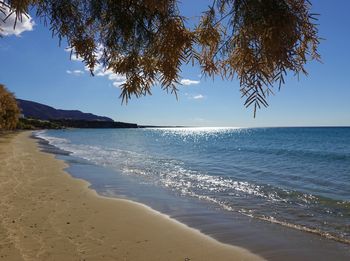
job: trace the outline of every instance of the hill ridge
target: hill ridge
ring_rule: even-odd
[[[111,118],[103,116],[99,116],[91,113],[86,113],[79,110],[71,110],[57,109],[48,105],[32,101],[20,99],[17,99],[18,106],[21,110],[21,112],[25,118],[32,118],[42,120],[79,120],[92,121],[96,121],[115,122]]]

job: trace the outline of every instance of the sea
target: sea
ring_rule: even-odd
[[[128,199],[142,203],[222,242],[247,248],[269,260],[350,260],[350,127],[299,127],[277,128],[201,128],[150,128],[128,129],[73,129],[37,131],[33,135],[40,139],[41,149],[52,153],[69,164],[67,170],[72,176],[89,181],[92,189],[104,196]]]

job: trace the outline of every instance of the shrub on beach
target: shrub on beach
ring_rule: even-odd
[[[60,129],[64,127],[59,124],[60,123],[51,122],[51,121],[35,119],[25,118],[20,118],[17,125],[17,129],[22,130],[26,130],[45,129]]]
[[[14,94],[8,91],[4,85],[0,84],[0,130],[12,130],[16,128],[18,120],[20,114],[20,110],[18,107]]]

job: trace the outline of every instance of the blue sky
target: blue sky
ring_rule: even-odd
[[[350,33],[348,28],[350,17],[347,12],[350,8],[350,1],[337,1],[337,4],[324,0],[319,1],[313,0],[313,12],[320,13],[319,22],[320,36],[326,39],[321,42],[319,50],[322,56],[322,63],[312,62],[306,66],[310,76],[302,76],[299,81],[291,75],[282,89],[269,99],[270,107],[258,111],[257,118],[253,118],[252,110],[243,106],[244,100],[240,98],[238,81],[222,81],[219,77],[214,80],[201,78],[199,68],[187,66],[182,67],[182,77],[187,85],[180,86],[179,101],[174,96],[154,87],[152,96],[131,99],[128,105],[122,105],[119,98],[120,90],[112,84],[123,80],[109,75],[91,77],[84,69],[84,65],[79,61],[69,60],[69,52],[65,51],[64,46],[58,47],[58,38],[52,38],[50,31],[34,18],[35,25],[31,29],[28,23],[18,28],[15,36],[9,31],[0,41],[0,82],[6,85],[19,98],[31,100],[62,109],[76,109],[110,117],[118,121],[134,122],[139,124],[162,125],[211,126],[243,126],[248,127],[257,126],[291,126],[350,125],[350,52],[348,47],[350,40]],[[192,17],[197,16],[212,1],[194,0],[192,1],[182,1],[181,8],[186,16]]]

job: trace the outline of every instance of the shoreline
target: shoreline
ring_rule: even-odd
[[[143,204],[124,199],[114,199],[98,195],[96,191],[89,188],[90,183],[73,177],[63,170],[68,166],[64,161],[55,158],[52,154],[41,152],[35,139],[30,138],[31,132],[20,132],[0,137],[0,163],[1,167],[0,174],[3,180],[0,184],[0,205],[2,210],[0,214],[0,234],[5,235],[0,238],[0,257],[4,260],[157,260],[261,260],[264,259],[243,248],[224,244]]]

